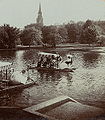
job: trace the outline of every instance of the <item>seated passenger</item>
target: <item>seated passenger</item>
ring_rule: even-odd
[[[39,61],[38,59],[37,67],[42,67],[44,59],[44,56],[42,56],[44,55],[40,56]]]
[[[51,55],[47,56],[46,60],[47,64],[47,67],[50,67],[51,61],[51,56],[49,56]]]
[[[56,65],[56,61],[57,61],[55,56],[53,54],[51,57],[51,67],[53,67],[53,69]]]
[[[39,61],[38,60],[37,67],[41,67],[41,63],[43,62]]]
[[[42,65],[43,67],[47,67],[47,56],[48,55],[44,56]]]
[[[54,68],[55,66],[55,60],[53,59],[51,59],[50,68]]]

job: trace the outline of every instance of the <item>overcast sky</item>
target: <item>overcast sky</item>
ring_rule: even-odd
[[[43,16],[45,25],[54,24],[58,24],[67,23],[71,20],[76,21],[85,21],[86,19],[99,20],[105,20],[105,0],[0,0],[0,24],[2,25],[5,23],[7,23],[11,25],[23,28],[25,25],[36,22],[36,18],[37,16],[39,3],[43,4],[42,5]]]

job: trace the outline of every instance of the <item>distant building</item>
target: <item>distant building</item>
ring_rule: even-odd
[[[38,16],[36,20],[36,24],[40,25],[38,26],[43,26],[43,20],[41,8],[41,4],[39,4],[39,7]]]
[[[38,17],[36,19],[36,23],[32,23],[26,26],[25,25],[25,29],[31,29],[29,28],[36,29],[34,28],[39,29],[42,27],[43,27],[43,19],[41,7],[41,4],[39,4],[39,6]]]

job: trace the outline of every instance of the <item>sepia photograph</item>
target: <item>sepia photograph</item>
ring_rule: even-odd
[[[0,0],[0,120],[105,120],[105,0]]]

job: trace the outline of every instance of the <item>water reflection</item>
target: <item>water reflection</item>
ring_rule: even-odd
[[[23,59],[28,63],[29,63],[31,62],[31,64],[33,59],[36,63],[37,62],[38,56],[38,51],[36,50],[26,50],[23,55]]]
[[[11,51],[4,50],[0,51],[0,61],[4,61],[13,62],[14,58],[15,60],[16,55],[16,51]]]
[[[59,80],[61,78],[61,74],[60,76],[59,72],[52,71],[48,72],[47,70],[47,72],[43,71],[39,71],[41,72],[37,72],[39,73],[39,77],[40,81],[52,81],[50,80],[54,81]]]
[[[15,65],[15,70],[21,71],[24,67],[24,64],[25,62],[23,58],[23,55],[25,51],[17,51],[16,54],[14,65]]]
[[[72,78],[72,74],[71,73],[67,73],[54,71],[50,72],[52,71],[49,72],[41,71],[39,72],[38,73],[38,77],[39,75],[38,80],[41,82],[45,82],[43,83],[47,82],[51,82],[57,85],[59,82],[60,81],[65,77],[66,77],[66,78],[69,82]]]
[[[100,56],[100,54],[95,52],[89,52],[84,54],[83,53],[84,66],[85,67],[90,68],[94,68],[98,66],[98,59]]]
[[[74,74],[66,73],[64,77],[63,75],[56,87],[57,91],[60,91],[62,94],[67,95],[69,95],[67,94],[71,91],[71,87],[73,83],[72,79],[73,75]]]

